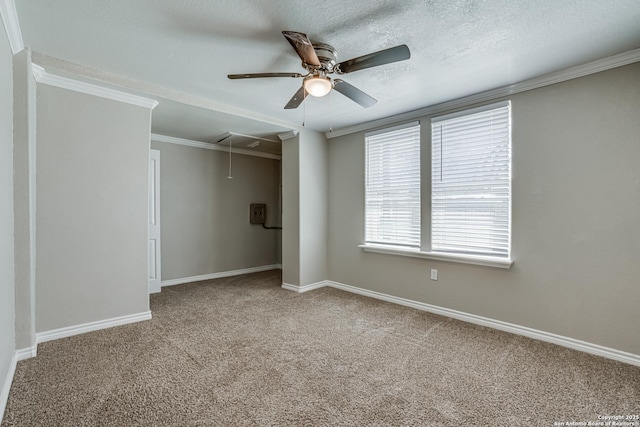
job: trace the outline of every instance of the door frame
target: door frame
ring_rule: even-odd
[[[147,255],[148,267],[148,294],[157,293],[161,291],[161,239],[160,216],[160,151],[155,149],[150,149],[149,162],[149,178],[148,201],[148,251]]]

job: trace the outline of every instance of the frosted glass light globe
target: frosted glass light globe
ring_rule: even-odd
[[[326,95],[331,91],[332,87],[332,83],[328,78],[324,77],[315,76],[315,77],[305,79],[303,84],[305,89],[308,94],[317,97],[322,97]]]

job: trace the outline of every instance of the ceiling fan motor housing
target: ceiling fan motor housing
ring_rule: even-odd
[[[337,53],[336,49],[329,45],[324,43],[313,43],[312,45],[321,64],[320,68],[306,64],[305,63],[305,67],[308,71],[312,72],[318,70],[325,71],[323,72],[327,74],[333,72],[337,61]]]

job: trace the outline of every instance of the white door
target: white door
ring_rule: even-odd
[[[161,291],[161,255],[160,232],[160,151],[151,149],[150,154],[149,181],[149,203],[148,226],[148,285],[149,293],[156,293]]]

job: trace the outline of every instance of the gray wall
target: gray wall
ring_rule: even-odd
[[[299,181],[300,159],[300,135],[296,137],[282,141],[282,218],[283,222],[282,241],[282,279],[284,283],[296,286],[300,284],[300,239],[299,235],[300,219],[300,185]]]
[[[299,224],[300,240],[300,285],[307,285],[326,280],[327,276],[327,244],[328,222],[327,218],[328,190],[328,149],[326,139],[323,134],[302,129],[300,135],[299,204],[300,220]]]
[[[229,156],[226,152],[152,141],[152,148],[160,150],[160,212],[162,248],[162,280],[178,279],[227,271],[279,264],[278,230],[266,230],[262,226],[249,223],[249,204],[254,203],[267,203],[267,226],[280,226],[279,186],[280,160],[236,154],[232,155],[232,179],[227,179]]]
[[[0,388],[5,384],[15,350],[14,327],[14,293],[15,289],[14,272],[13,206],[13,120],[12,55],[4,27],[0,23]],[[0,418],[2,415],[3,401],[0,401]]]
[[[36,328],[39,332],[148,311],[147,256],[148,175],[150,114],[149,109],[41,84],[37,86],[37,170],[36,285]]]
[[[296,286],[304,286],[327,280],[327,244],[328,222],[327,218],[328,190],[328,146],[323,134],[302,128],[297,137],[283,141],[283,170],[282,174],[283,186],[283,283]]]
[[[362,252],[357,246],[363,242],[364,218],[364,133],[358,133],[330,140],[329,148],[329,279],[334,281],[524,326],[640,355],[640,309],[640,119],[640,62],[623,67],[512,96],[513,148],[513,267],[509,270]],[[429,175],[428,156],[423,153],[423,215],[428,221],[422,227],[428,227]],[[423,150],[428,153],[430,117],[423,117]],[[429,280],[429,268],[439,269],[438,281]]]

